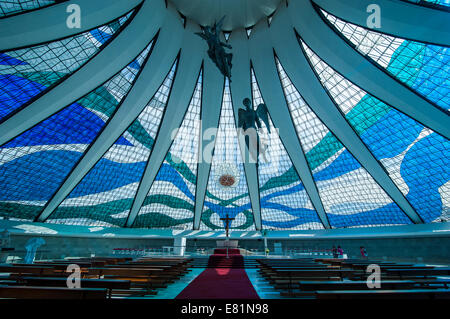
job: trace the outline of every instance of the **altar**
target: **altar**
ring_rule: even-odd
[[[234,220],[236,218],[230,218],[228,214],[227,213],[225,218],[219,218],[225,222],[226,238],[225,240],[217,240],[216,243],[218,250],[222,249],[226,249],[226,254],[228,259],[229,258],[228,253],[229,249],[236,249],[238,246],[238,240],[230,240],[229,238],[229,234],[230,222]]]
[[[237,248],[238,246],[238,240],[219,240],[221,241],[216,241],[216,244],[217,248]]]

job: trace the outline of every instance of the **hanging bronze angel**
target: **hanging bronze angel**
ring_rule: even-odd
[[[268,110],[266,105],[262,103],[257,106],[256,111],[252,108],[252,104],[250,99],[246,98],[242,101],[246,109],[240,108],[238,112],[238,128],[243,130],[245,141],[247,148],[255,161],[256,161],[258,153],[260,153],[265,157],[265,153],[267,149],[267,145],[262,145],[259,134],[260,134],[259,130],[262,128],[261,121],[264,123],[269,133],[270,133],[270,127],[269,123]]]
[[[232,47],[228,44],[220,41],[220,34],[222,30],[223,21],[225,16],[216,23],[211,27],[210,26],[202,27],[202,32],[197,32],[195,33],[207,42],[208,46],[208,55],[218,68],[223,75],[229,78],[231,83],[232,53],[225,52],[225,48],[231,49]]]

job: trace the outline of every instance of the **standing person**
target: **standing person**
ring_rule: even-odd
[[[341,247],[342,246],[338,246],[337,250],[338,256],[339,254],[338,258],[343,258],[343,253],[344,255],[343,250]]]
[[[338,254],[337,250],[335,246],[333,246],[332,251],[333,257],[334,259],[338,258]]]
[[[367,251],[366,251],[365,247],[361,246],[360,249],[361,255],[363,259],[367,259],[368,257]]]

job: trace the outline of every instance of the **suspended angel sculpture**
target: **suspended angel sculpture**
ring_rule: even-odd
[[[252,156],[256,163],[256,161],[259,150],[260,142],[259,131],[262,127],[261,120],[263,121],[269,133],[270,133],[270,130],[268,114],[268,110],[266,105],[262,103],[258,105],[256,111],[252,108],[252,104],[249,98],[244,98],[243,103],[246,109],[240,108],[238,112],[238,128],[243,130],[245,137],[245,141],[247,148]],[[262,145],[261,150],[261,154],[265,157],[265,152],[267,149],[267,145]]]
[[[202,27],[202,32],[197,32],[195,33],[207,42],[208,46],[208,55],[218,68],[223,75],[229,78],[231,83],[231,74],[232,62],[231,64],[232,57],[232,53],[226,53],[224,48],[232,49],[232,47],[226,43],[220,41],[220,34],[222,30],[222,26],[225,16],[220,19],[218,23],[215,23],[211,28],[210,26]]]
[[[32,264],[34,261],[36,254],[37,249],[41,246],[45,244],[45,240],[43,238],[39,237],[37,238],[32,238],[28,240],[25,246],[25,247],[27,251],[24,261],[27,264]]]

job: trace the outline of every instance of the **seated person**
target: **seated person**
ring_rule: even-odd
[[[360,248],[360,252],[363,259],[367,259],[368,255],[366,250],[365,247],[361,246]]]

